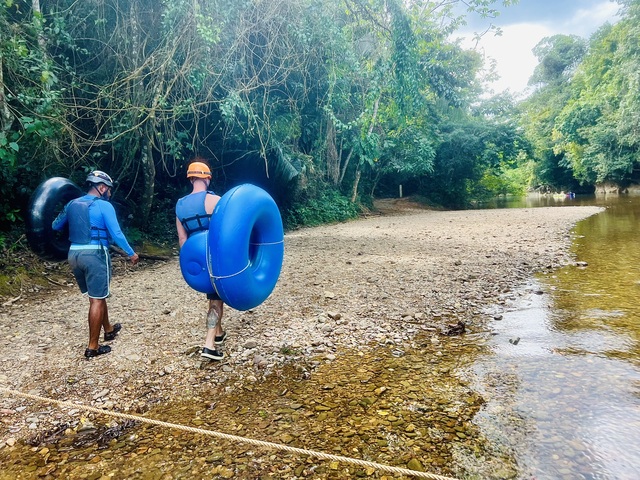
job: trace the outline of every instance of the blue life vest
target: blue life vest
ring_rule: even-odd
[[[93,241],[100,243],[100,240],[108,240],[108,232],[106,229],[91,226],[89,211],[90,206],[96,201],[101,200],[98,196],[91,199],[82,197],[73,200],[67,205],[66,209],[69,226],[69,239],[71,243],[84,245],[89,244]]]
[[[215,195],[215,193],[210,191],[204,191],[190,194],[178,200],[176,207],[176,216],[180,221],[189,237],[195,232],[208,230],[210,222],[211,214],[206,213],[205,204],[205,199],[207,194]]]

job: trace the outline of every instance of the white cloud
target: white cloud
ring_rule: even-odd
[[[620,6],[616,3],[609,1],[605,1],[594,6],[588,9],[578,9],[573,16],[557,27],[558,33],[573,34],[587,38],[602,25],[608,21],[614,23],[617,19],[617,13]]]
[[[587,38],[603,24],[608,21],[614,23],[617,19],[618,4],[605,0],[589,9],[576,9],[572,16],[552,22],[534,21],[501,25],[502,35],[498,36],[488,34],[483,37],[476,48],[487,60],[494,59],[497,63],[497,71],[501,78],[492,83],[488,86],[497,93],[509,89],[513,93],[520,93],[525,91],[529,79],[538,63],[537,58],[533,55],[532,50],[543,38],[557,34],[573,34]],[[462,38],[462,46],[466,48],[473,48],[472,33],[468,32],[458,32],[455,37]]]
[[[513,92],[521,92],[526,88],[529,78],[538,62],[532,51],[535,46],[542,38],[553,35],[552,30],[542,24],[528,23],[520,23],[503,27],[501,36],[486,35],[479,44],[479,49],[486,57],[494,59],[497,63],[497,70],[501,78],[490,84],[491,88],[497,92],[509,89]]]

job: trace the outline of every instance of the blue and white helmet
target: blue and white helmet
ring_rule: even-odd
[[[114,183],[112,179],[109,175],[102,171],[96,170],[90,172],[86,179],[86,182],[94,184],[98,184],[102,183],[111,188],[113,188]]]

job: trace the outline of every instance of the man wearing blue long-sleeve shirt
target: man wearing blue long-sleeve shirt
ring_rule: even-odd
[[[90,303],[88,316],[89,330],[89,343],[84,355],[87,359],[111,352],[111,347],[107,345],[99,345],[100,330],[104,329],[104,342],[114,340],[121,328],[120,323],[110,325],[106,298],[110,295],[111,263],[109,251],[109,241],[113,241],[128,255],[133,265],[137,265],[139,257],[130,246],[119,225],[113,206],[109,203],[113,182],[110,176],[103,172],[98,170],[90,172],[86,180],[88,187],[87,194],[68,203],[52,224],[53,230],[61,230],[68,224],[70,245],[68,260],[75,278],[83,295],[88,295]]]

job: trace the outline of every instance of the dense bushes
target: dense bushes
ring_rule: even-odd
[[[314,226],[327,223],[339,222],[351,219],[356,218],[360,212],[358,206],[335,190],[327,189],[319,193],[319,196],[309,197],[299,200],[296,204],[284,212],[284,220],[285,229],[289,230],[305,226]]]

